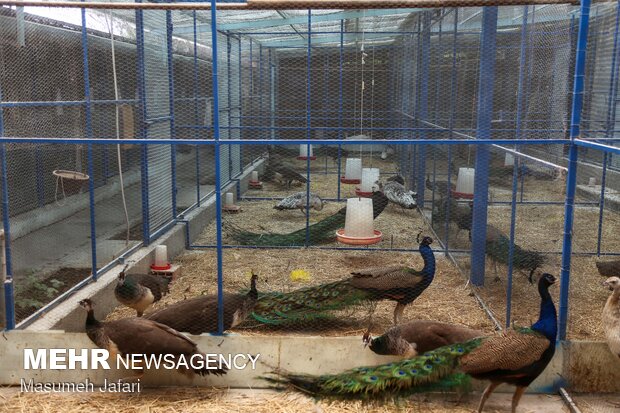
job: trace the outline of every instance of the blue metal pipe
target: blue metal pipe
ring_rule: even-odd
[[[599,207],[598,232],[597,230],[597,254],[600,254],[601,250],[602,238],[602,230],[604,217],[605,197],[606,180],[607,170],[607,165],[608,155],[611,156],[611,155],[603,151],[603,162],[601,183],[601,187]]]
[[[52,107],[75,106],[85,106],[88,102],[80,100],[81,101],[34,101],[12,102],[0,102],[0,108],[9,108],[32,107]],[[117,100],[91,100],[90,105],[106,105],[129,104],[137,103],[139,101],[132,99],[121,99]]]
[[[92,279],[97,281],[97,259],[96,236],[95,198],[93,148],[93,144],[87,144],[87,167],[89,178],[89,208],[91,248],[91,263]],[[85,123],[86,135],[88,139],[93,139],[92,114],[92,107],[90,103],[90,89],[89,72],[88,49],[88,42],[86,18],[86,9],[82,8],[81,12],[82,28],[81,35],[83,66],[84,90],[86,104],[85,109]]]
[[[149,209],[148,160],[148,146],[143,142],[147,137],[146,123],[147,117],[146,96],[145,73],[144,33],[143,10],[135,10],[137,62],[137,83],[139,106],[138,104],[139,116],[139,138],[136,143],[142,144],[141,149],[141,187],[142,209],[142,235],[144,244],[149,245],[150,240]],[[117,144],[122,144],[121,140],[116,140]],[[174,143],[171,138],[168,143]],[[135,0],[139,3],[143,0]]]
[[[343,141],[343,71],[344,49],[344,20],[340,20],[340,37],[339,60],[339,82],[338,111],[338,135],[339,143]],[[342,173],[342,144],[338,143],[338,163],[337,167],[338,171],[337,184],[337,199],[341,200],[341,186],[340,177]]]
[[[231,100],[232,96],[231,89],[231,83],[232,73],[231,60],[232,46],[230,34],[226,33],[226,54],[227,62],[226,69],[227,73],[226,82],[227,102],[227,106],[226,110],[227,114],[227,124],[230,128],[231,122]],[[233,148],[229,146],[228,149],[228,178],[232,177],[233,173],[232,150]],[[226,138],[229,139],[231,138],[231,129],[226,131]]]
[[[306,120],[306,137],[309,141],[311,138],[311,58],[311,37],[312,32],[311,28],[312,22],[312,12],[309,8],[308,12],[308,16],[307,63],[306,105],[307,109]],[[308,142],[307,147],[306,167],[307,169],[306,173],[307,177],[306,186],[306,217],[305,240],[305,245],[307,248],[310,244],[310,232],[309,228],[310,224],[309,222],[310,210],[309,206],[310,200],[310,148],[311,146]]]
[[[426,11],[423,15],[423,29],[421,37],[421,73],[418,77],[420,81],[419,84],[419,107],[418,116],[420,120],[427,120],[428,116],[429,79],[430,65],[430,27],[431,21],[430,16],[430,12]],[[417,196],[417,204],[418,208],[423,209],[425,204],[424,200],[426,169],[426,145],[422,144],[413,149],[417,149],[417,182],[416,186]],[[423,132],[420,132],[420,139],[425,140],[427,135]]]
[[[212,87],[214,100],[213,101],[213,120],[215,159],[215,192],[216,222],[217,266],[217,276],[218,290],[217,294],[218,306],[218,327],[217,334],[220,335],[224,333],[224,311],[223,288],[223,263],[222,220],[221,183],[221,161],[219,117],[219,101],[218,70],[218,50],[216,0],[211,0],[211,25],[212,47]]]
[[[574,211],[574,200],[576,189],[578,147],[575,142],[580,132],[581,111],[583,102],[584,82],[587,43],[589,24],[590,0],[581,0],[580,17],[576,53],[572,108],[571,114],[570,137],[571,141],[569,149],[567,182],[566,187],[566,200],[561,271],[559,319],[559,340],[565,340],[567,328],[570,273]]]
[[[2,215],[5,243],[6,277],[3,284],[5,304],[5,330],[11,330],[15,328],[15,312],[14,289],[12,266],[11,233],[10,226],[9,201],[8,182],[8,170],[6,152],[6,143],[0,144],[0,160],[2,171]],[[0,106],[0,137],[4,136],[4,125],[3,110]],[[2,101],[2,90],[0,87],[0,101]]]
[[[477,139],[490,139],[493,102],[493,89],[495,75],[496,41],[498,6],[487,6],[483,8],[480,59],[480,70],[478,88]],[[489,158],[490,160],[489,147],[483,145],[476,148],[474,195],[474,205],[472,227],[472,251],[470,279],[473,285],[480,286],[484,285],[487,223]]]
[[[242,99],[242,89],[243,91],[242,82],[243,75],[242,68],[242,54],[241,39],[238,39],[238,100],[241,105]],[[239,156],[240,170],[244,170],[244,165],[243,163],[244,159],[243,146],[239,144]],[[239,108],[239,126],[243,128],[243,107],[242,104]],[[240,198],[241,193],[241,187],[238,181],[237,190],[237,198]],[[240,130],[239,134],[239,138],[243,139],[242,133]]]
[[[506,328],[510,327],[511,318],[513,279],[513,270],[514,246],[516,222],[516,212],[518,185],[518,174],[520,157],[515,156],[513,166],[512,190],[511,203],[510,237],[508,259],[507,294],[506,319]],[[515,138],[520,139],[520,134],[523,106],[523,89],[525,77],[527,34],[528,6],[526,5],[523,10],[523,14],[521,32],[521,46],[519,72],[517,95],[517,102],[516,125]],[[517,150],[517,145],[513,148]]]
[[[176,139],[175,126],[175,105],[174,94],[175,86],[174,82],[173,39],[173,29],[172,12],[169,10],[166,11],[166,38],[168,73],[168,89],[169,97],[170,139]],[[171,186],[172,208],[172,218],[175,219],[177,214],[177,194],[176,153],[176,145],[171,145]]]
[[[596,142],[579,139],[575,138],[573,143],[578,146],[587,148],[591,148],[606,152],[612,154],[620,155],[620,147],[601,144]]]
[[[193,16],[193,80],[194,88],[193,86],[194,98],[194,123],[199,124],[199,118],[198,93],[199,89],[198,72],[197,28],[197,20],[196,11],[194,10],[192,14]],[[196,186],[196,198],[198,206],[200,206],[201,199],[200,176],[200,155],[199,146],[195,146],[195,164],[196,178],[195,182]],[[194,138],[198,139],[200,135],[197,128],[194,133]]]

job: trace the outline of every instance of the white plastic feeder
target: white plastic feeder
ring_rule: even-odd
[[[454,192],[454,196],[458,198],[462,198],[473,199],[475,170],[474,168],[459,168],[459,171],[457,179],[456,189]]]
[[[508,167],[510,166],[514,166],[514,157],[512,154],[508,153],[506,153],[505,156],[504,166]]]
[[[251,181],[254,182],[258,182],[258,171],[252,171],[251,176]]]
[[[254,189],[262,189],[262,182],[259,181],[258,171],[252,171],[251,173],[251,177],[249,183],[249,188]]]
[[[172,267],[168,261],[167,252],[167,245],[159,245],[155,247],[155,258],[154,262],[151,266],[151,270],[162,271],[167,270]]]
[[[228,192],[226,193],[225,194],[224,201],[223,210],[230,213],[236,213],[240,211],[241,209],[242,208],[234,204],[234,197],[232,192]]]
[[[367,197],[372,195],[372,189],[374,184],[379,178],[380,172],[379,168],[363,168],[362,171],[361,187],[356,189],[356,195],[363,196]]]
[[[346,161],[345,172],[345,176],[341,180],[342,183],[351,184],[358,184],[361,182],[362,168],[362,160],[359,158],[347,158]]]
[[[234,205],[234,200],[233,193],[229,192],[225,194],[225,206],[229,206]]]
[[[366,198],[348,198],[347,203],[345,221],[345,228],[336,231],[337,238],[339,242],[352,245],[367,245],[374,244],[381,241],[382,235],[380,231],[374,230],[373,204],[372,199]]]
[[[314,146],[310,145],[310,153],[308,155],[308,145],[306,144],[300,144],[300,150],[299,154],[298,159],[303,160],[305,160],[309,158],[313,160],[317,158],[313,155],[313,147]]]

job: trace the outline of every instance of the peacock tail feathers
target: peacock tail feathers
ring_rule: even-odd
[[[478,338],[466,342],[442,347],[435,350],[413,358],[378,366],[356,368],[337,374],[316,376],[299,374],[291,374],[279,371],[274,372],[275,376],[261,377],[278,387],[289,386],[317,397],[338,398],[347,398],[351,397],[369,399],[399,397],[414,393],[435,390],[446,390],[457,387],[468,387],[469,379],[467,375],[456,371],[460,357],[478,347],[483,339]]]
[[[360,303],[364,300],[372,298],[372,293],[352,287],[349,280],[343,280],[312,287],[308,287],[287,293],[279,292],[270,293],[260,296],[254,308],[252,315],[257,321],[267,324],[279,324],[313,320],[328,317],[327,312],[342,309],[348,306]]]

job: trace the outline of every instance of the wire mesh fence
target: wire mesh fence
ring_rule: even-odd
[[[303,10],[219,11],[216,22],[203,10],[56,10],[51,16],[26,15],[24,46],[18,40],[21,24],[12,9],[0,8],[0,111],[0,136],[4,136],[5,234],[11,242],[6,273],[14,288],[14,304],[8,301],[4,317],[27,325],[40,317],[61,317],[49,309],[127,259],[129,266],[118,280],[105,280],[123,306],[107,305],[108,320],[139,314],[194,334],[238,329],[253,334],[287,333],[337,335],[381,334],[393,324],[417,318],[437,319],[488,332],[516,323],[528,326],[538,316],[535,282],[543,272],[559,275],[566,248],[566,219],[573,224],[569,295],[552,297],[568,302],[568,339],[603,339],[602,327],[586,320],[603,305],[607,292],[598,286],[597,263],[618,256],[618,150],[580,147],[577,165],[570,165],[569,137],[579,9],[568,5],[413,10]],[[614,145],[616,119],[618,4],[599,3],[592,14],[586,70],[581,139]],[[145,294],[147,266],[131,261],[131,253],[181,226],[187,252],[174,260],[184,271],[172,279],[157,269]],[[250,289],[252,274],[258,274],[257,293]],[[567,203],[575,206],[574,218],[565,216]],[[64,12],[74,22],[57,23]],[[577,196],[566,198],[572,184]],[[576,167],[575,182],[566,181]]]

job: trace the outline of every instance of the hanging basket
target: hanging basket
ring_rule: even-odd
[[[74,195],[81,192],[83,184],[89,180],[89,175],[77,171],[61,170],[55,170],[51,173],[56,177],[56,181],[55,202],[62,205],[67,196]]]

